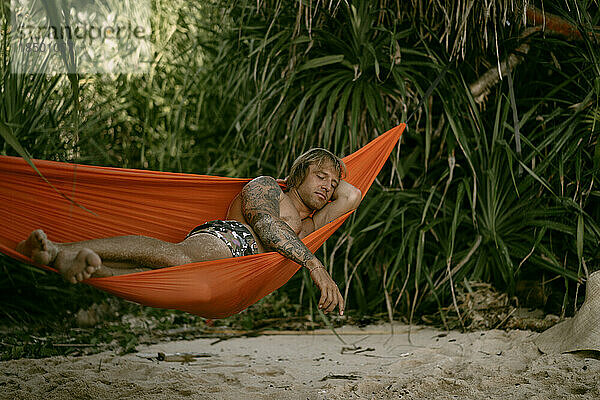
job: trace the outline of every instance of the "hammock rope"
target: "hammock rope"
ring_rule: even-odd
[[[190,230],[205,221],[224,218],[229,204],[250,179],[245,179],[79,165],[39,160],[33,160],[37,168],[59,191],[49,190],[48,185],[21,157],[0,156],[0,246],[0,252],[21,261],[56,272],[54,268],[33,263],[31,259],[17,252],[14,247],[35,229],[42,228],[47,234],[49,239],[56,242],[70,242],[122,235],[143,235],[171,242],[180,242]],[[181,310],[209,318],[223,318],[241,311],[283,285],[293,276],[300,266],[275,252],[182,265],[105,278],[90,278],[84,282],[107,292],[147,306]],[[354,153],[344,158],[348,171],[347,181],[360,189],[364,197],[404,130],[406,125],[401,124],[375,139]],[[306,237],[303,241],[313,254],[351,213],[349,212]],[[62,194],[73,200],[68,202]]]

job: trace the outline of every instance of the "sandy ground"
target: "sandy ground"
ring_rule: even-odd
[[[406,324],[394,326],[394,336],[389,335],[390,325],[364,327],[344,327],[337,330],[346,344],[328,331],[317,331],[311,335],[285,334],[231,339],[212,344],[216,339],[199,339],[191,341],[175,341],[137,347],[139,352],[122,356],[107,352],[89,356],[15,360],[0,363],[0,399],[319,399],[561,399],[600,399],[600,360],[597,354],[582,354],[542,355],[531,341],[539,334],[528,331],[506,331],[495,330],[469,333],[445,332],[426,327],[412,327],[409,343]],[[208,353],[208,357],[196,358],[186,363],[145,359],[159,353]]]

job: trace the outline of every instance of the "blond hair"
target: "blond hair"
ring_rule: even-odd
[[[347,174],[346,166],[341,159],[326,149],[320,148],[313,148],[304,153],[297,158],[292,165],[287,180],[287,185],[288,189],[299,186],[305,179],[309,169],[310,165],[315,165],[320,166],[326,162],[331,162],[338,173],[339,179],[344,179]]]

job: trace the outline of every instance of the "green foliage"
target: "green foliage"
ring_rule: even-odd
[[[15,261],[1,254],[0,259],[0,305],[0,321],[15,323],[29,323],[46,316],[53,316],[62,315],[66,312],[74,312],[81,307],[86,307],[107,297],[106,294],[86,285],[66,285],[64,280],[58,274],[45,271],[38,268]]]
[[[15,140],[34,157],[128,167],[248,177],[266,174],[283,178],[292,160],[311,146],[326,147],[341,155],[349,154],[390,127],[406,120],[445,65],[450,67],[431,96],[414,115],[403,138],[357,212],[319,253],[346,296],[349,310],[407,316],[452,303],[451,285],[467,280],[486,280],[511,293],[522,276],[541,281],[562,278],[553,290],[564,291],[599,265],[597,245],[600,237],[597,174],[600,163],[600,47],[598,43],[600,19],[597,2],[545,1],[542,6],[579,30],[582,41],[550,33],[521,37],[528,1],[506,0],[491,1],[419,2],[286,2],[279,0],[225,2],[217,0],[200,4],[155,2],[155,60],[150,73],[140,76],[123,74],[79,77],[79,98],[73,98],[72,82],[63,77],[10,74],[6,60],[9,49],[3,45],[0,121],[10,129],[2,131],[3,153],[17,154]],[[481,104],[474,99],[468,86],[526,42],[530,49],[522,62],[489,91]],[[305,305],[311,301],[304,290],[309,282],[296,276],[284,290]],[[11,279],[21,274],[10,271]]]
[[[389,126],[403,120],[445,63],[452,62],[459,47],[466,62],[456,63],[408,130],[401,147],[406,153],[391,155],[392,168],[386,170],[342,235],[323,253],[353,303],[366,313],[385,306],[392,315],[398,306],[403,314],[412,313],[421,302],[437,305],[449,302],[450,271],[454,281],[473,279],[491,281],[512,293],[521,273],[578,280],[583,262],[598,263],[594,246],[599,232],[589,203],[595,170],[582,174],[582,165],[592,166],[597,130],[590,130],[590,110],[597,73],[583,65],[582,58],[598,60],[590,46],[577,46],[559,38],[533,37],[531,58],[514,73],[512,91],[502,82],[489,96],[483,110],[476,105],[465,82],[476,80],[486,55],[493,64],[497,52],[510,53],[517,46],[512,29],[501,30],[499,50],[481,46],[466,54],[459,43],[449,50],[432,39],[450,34],[452,27],[438,27],[429,19],[394,18],[399,11],[360,1],[334,11],[316,10],[309,24],[274,0],[256,10],[249,4],[232,6],[228,11],[241,21],[235,28],[237,40],[220,53],[233,83],[227,91],[242,99],[250,91],[250,100],[239,114],[229,137],[271,174],[282,176],[288,163],[305,148],[320,145],[346,155]],[[515,115],[524,148],[516,150]],[[250,162],[243,167],[249,176],[256,167]],[[522,13],[516,12],[512,19],[518,27]],[[498,9],[507,10],[507,3],[497,2]],[[540,68],[551,76],[540,80]],[[501,18],[494,13],[495,30]],[[422,33],[426,26],[429,40]]]
[[[179,311],[149,308],[141,306],[113,297],[108,297],[91,304],[88,298],[88,305],[75,312],[66,309],[54,310],[54,315],[34,318],[23,324],[0,325],[0,332],[3,338],[0,342],[0,361],[21,358],[40,358],[61,355],[74,355],[91,354],[110,349],[122,354],[134,352],[139,344],[147,344],[171,338],[188,339],[199,337],[214,337],[223,340],[233,336],[226,331],[235,330],[245,330],[258,332],[262,329],[308,329],[324,327],[308,318],[296,315],[299,306],[292,304],[284,293],[278,292],[267,296],[244,311],[226,320],[211,321],[197,316]],[[71,300],[71,304],[85,304],[85,302]]]

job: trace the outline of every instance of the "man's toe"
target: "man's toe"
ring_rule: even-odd
[[[47,237],[43,230],[39,229],[38,229],[34,231],[34,237],[37,241],[41,243],[43,240],[47,239]]]
[[[95,272],[101,265],[101,260],[99,256],[94,252],[92,250],[86,249],[87,251],[85,259],[86,263],[88,267],[86,268],[93,268],[93,272]]]
[[[96,272],[101,268],[98,266],[88,265],[88,266],[85,271],[85,272],[91,276],[91,275]]]

